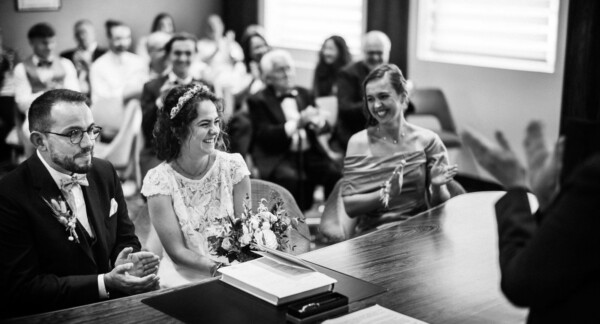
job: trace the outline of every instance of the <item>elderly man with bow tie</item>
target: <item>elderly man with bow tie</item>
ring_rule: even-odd
[[[110,163],[93,157],[94,143],[102,128],[95,124],[84,94],[70,90],[60,89],[46,92],[36,99],[29,110],[31,140],[37,151],[27,160],[0,180],[0,305],[0,318],[24,315],[87,304],[111,298],[148,291],[158,287],[158,257],[151,252],[139,252],[141,246],[134,232],[134,227],[128,216],[127,208],[117,174]]]
[[[294,81],[295,71],[292,57],[288,52],[281,50],[273,50],[263,56],[260,63],[264,81],[267,87],[249,98],[248,105],[254,131],[253,135],[252,156],[262,178],[279,184],[291,192],[302,210],[308,210],[312,205],[315,185],[323,185],[327,197],[341,176],[340,167],[328,155],[324,148],[317,139],[317,135],[327,132],[331,129],[324,116],[315,104],[314,98],[307,89],[295,85]]]

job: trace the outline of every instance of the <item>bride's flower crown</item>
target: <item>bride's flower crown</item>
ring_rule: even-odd
[[[199,84],[195,84],[192,88],[185,92],[178,100],[177,104],[170,112],[170,119],[173,119],[179,112],[187,102],[197,94],[201,92],[210,92],[209,88],[207,86]]]

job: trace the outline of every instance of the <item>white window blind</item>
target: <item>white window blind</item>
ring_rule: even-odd
[[[418,46],[417,57],[423,60],[510,69],[553,73],[555,67],[559,4],[558,0],[419,0]]]
[[[263,20],[268,40],[273,46],[294,49],[309,50],[313,51],[319,50],[324,40],[333,35],[338,35],[344,38],[353,54],[360,53],[361,39],[364,30],[363,13],[363,0],[263,0]]]

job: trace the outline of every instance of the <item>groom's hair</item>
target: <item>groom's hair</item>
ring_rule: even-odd
[[[59,102],[76,103],[84,103],[89,105],[88,98],[85,94],[79,92],[66,89],[58,89],[45,92],[33,101],[28,112],[29,124],[29,128],[30,132],[35,131],[42,132],[49,131],[52,125],[51,114],[52,107]]]

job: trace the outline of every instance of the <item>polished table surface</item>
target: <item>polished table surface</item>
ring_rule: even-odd
[[[351,312],[376,303],[409,316],[431,323],[520,323],[525,321],[527,311],[512,306],[501,293],[499,286],[500,275],[498,263],[497,230],[493,205],[501,196],[503,192],[478,192],[455,197],[443,205],[421,214],[399,225],[394,225],[362,236],[301,255],[304,259],[385,287],[387,292],[349,305]],[[10,322],[19,323],[44,322],[51,323],[84,322],[91,321],[117,323],[180,322],[175,319],[142,303],[142,299],[172,290],[164,290],[53,312],[15,319]]]

